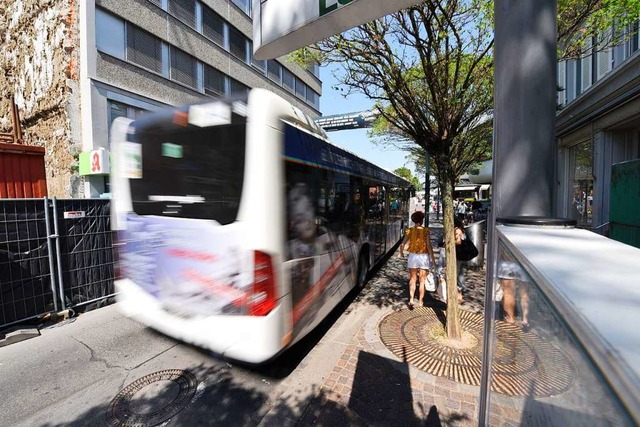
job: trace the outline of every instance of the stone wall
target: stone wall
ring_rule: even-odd
[[[19,110],[26,145],[44,146],[46,150],[45,159],[48,192],[50,197],[79,197],[82,186],[78,184],[78,175],[71,170],[75,154],[81,150],[80,132],[79,45],[78,17],[79,7],[78,0],[0,0],[0,28],[5,30],[1,36],[3,48],[0,53],[0,132],[7,132],[11,130],[9,98],[13,92]]]

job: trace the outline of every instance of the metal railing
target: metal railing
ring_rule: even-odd
[[[114,295],[114,265],[113,246],[109,212],[110,201],[102,199],[4,199],[0,200],[0,328],[32,319],[42,315],[102,300]]]

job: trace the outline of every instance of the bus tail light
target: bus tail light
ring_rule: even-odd
[[[275,306],[276,295],[275,294],[275,280],[271,256],[261,251],[254,251],[254,280],[252,293],[249,299],[249,314],[253,316],[266,316]]]

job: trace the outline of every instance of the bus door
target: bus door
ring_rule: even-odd
[[[374,247],[374,262],[379,260],[386,253],[386,209],[386,193],[384,187],[379,185],[370,185],[368,188],[368,199],[366,217],[368,240]]]

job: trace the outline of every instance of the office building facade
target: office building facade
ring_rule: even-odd
[[[558,62],[558,102],[560,110],[557,115],[556,130],[558,155],[557,204],[557,215],[577,219],[579,225],[602,234],[608,233],[611,174],[612,164],[640,158],[640,55],[638,30],[640,21],[626,28],[626,35],[623,42],[615,46],[594,51],[594,46],[602,40],[602,36],[594,37],[585,48],[585,55],[581,58]]]
[[[117,117],[136,118],[148,112],[224,97],[246,98],[249,88],[265,88],[281,96],[311,116],[318,116],[322,84],[319,78],[319,67],[303,68],[283,57],[267,61],[254,60],[252,53],[251,0],[48,0],[0,0],[5,6],[2,25],[7,29],[4,52],[0,55],[3,87],[14,93],[23,124],[27,143],[46,147],[46,166],[49,195],[60,197],[109,197],[109,127]],[[103,161],[97,171],[86,163],[97,152]],[[0,106],[0,117],[9,117],[10,105],[3,100]],[[7,120],[0,119],[2,131],[9,126]]]

